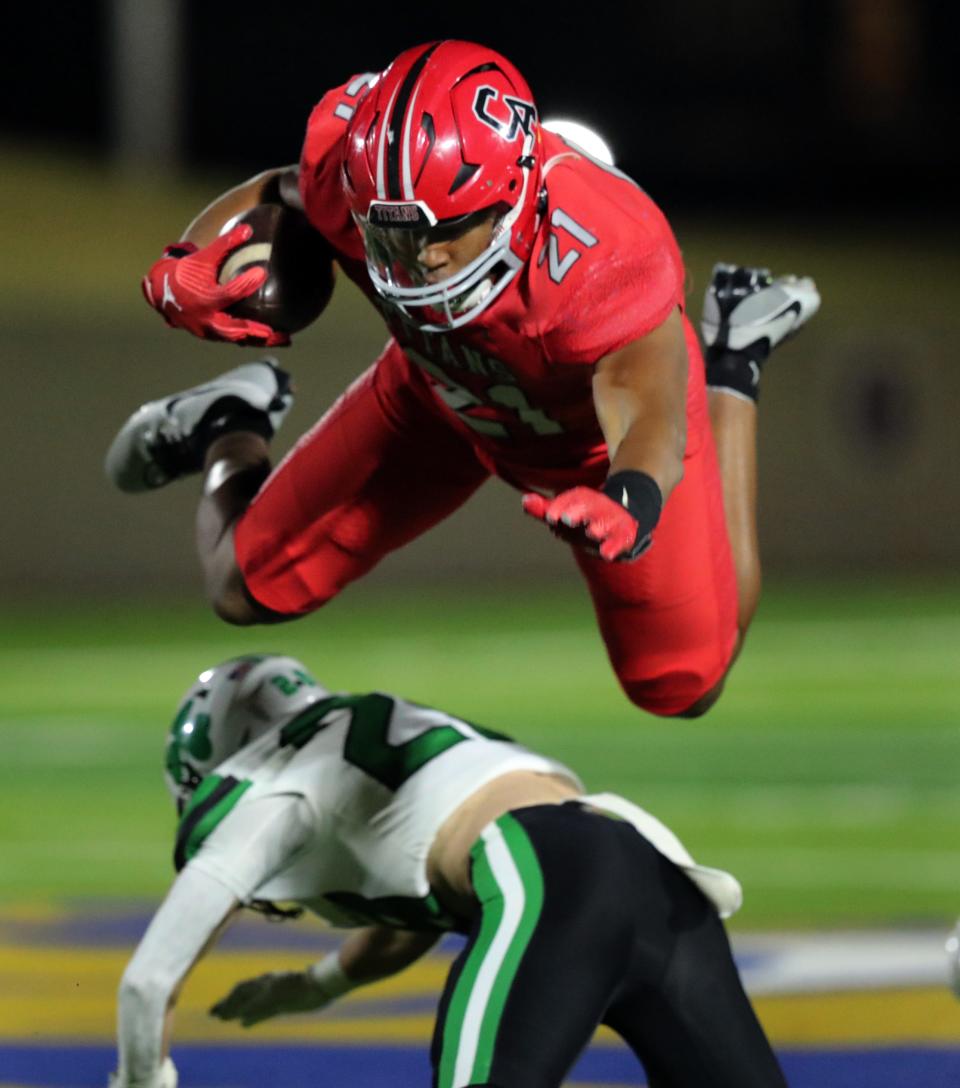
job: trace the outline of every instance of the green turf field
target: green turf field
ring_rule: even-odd
[[[369,585],[350,592],[322,614],[288,626],[250,631],[229,629],[195,606],[113,602],[62,609],[20,607],[0,618],[0,714],[5,742],[0,774],[0,894],[4,900],[156,895],[167,883],[173,814],[160,776],[162,741],[180,695],[198,670],[232,653],[267,648],[299,655],[331,687],[356,690],[379,687],[449,708],[568,760],[592,788],[620,790],[671,823],[699,859],[731,868],[746,886],[746,905],[735,923],[743,927],[930,922],[944,925],[960,911],[955,839],[960,820],[960,738],[957,679],[960,662],[960,584],[926,589],[897,584],[880,590],[833,582],[824,586],[771,587],[722,704],[699,722],[659,721],[630,707],[615,686],[579,587],[548,597],[510,593],[386,594]]]

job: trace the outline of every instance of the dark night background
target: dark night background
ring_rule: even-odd
[[[206,0],[181,7],[185,58],[181,123],[185,164],[255,169],[296,159],[308,110],[324,91],[356,72],[384,67],[403,47],[440,37],[472,38],[507,54],[527,76],[544,116],[569,114],[605,133],[621,165],[669,208],[762,207],[813,210],[829,205],[844,209],[953,209],[957,180],[958,52],[960,5],[934,0],[690,0],[581,5],[486,4],[482,10],[451,4],[315,4]],[[105,0],[67,5],[51,0],[36,0],[5,19],[5,80],[9,86],[0,99],[0,132],[108,152],[111,144],[110,5]]]

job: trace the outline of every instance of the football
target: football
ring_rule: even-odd
[[[332,254],[323,237],[312,227],[303,213],[279,202],[255,206],[226,224],[221,234],[241,222],[249,225],[254,232],[248,241],[228,255],[219,272],[219,281],[224,284],[252,266],[261,266],[267,269],[267,278],[257,291],[229,307],[228,312],[236,316],[260,322],[279,332],[292,333],[300,331],[316,319],[327,305],[333,291],[334,277]]]

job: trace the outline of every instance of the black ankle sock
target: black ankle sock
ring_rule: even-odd
[[[226,434],[241,431],[254,432],[268,441],[273,437],[273,428],[266,412],[252,407],[240,398],[226,397],[213,404],[196,430],[197,443],[204,451],[216,439]]]
[[[726,389],[757,402],[759,395],[759,385],[762,366],[769,353],[768,341],[763,340],[751,346],[750,351],[734,351],[727,349],[708,348],[705,355],[706,367],[706,383],[708,387]]]

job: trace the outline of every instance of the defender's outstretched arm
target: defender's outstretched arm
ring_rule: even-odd
[[[150,924],[121,980],[118,1001],[118,1071],[110,1078],[110,1088],[176,1088],[176,1072],[169,1057],[170,1018],[181,988],[193,967],[213,944],[232,918],[238,906],[236,898],[224,885],[202,872],[189,868],[180,874]]]
[[[300,972],[272,972],[241,982],[210,1009],[211,1015],[223,1020],[237,1020],[245,1028],[278,1015],[322,1009],[339,997],[355,988],[396,974],[417,960],[438,941],[440,934],[409,931],[376,926],[359,929],[351,934],[336,952]]]

